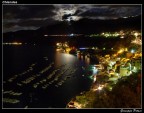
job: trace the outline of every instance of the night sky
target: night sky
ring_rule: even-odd
[[[79,20],[84,18],[93,19],[98,19],[102,20],[113,19],[124,18],[133,17],[141,15],[141,5],[100,5],[82,4],[53,4],[49,5],[3,5],[3,30],[4,34],[6,32],[22,30],[35,30],[41,27],[50,25],[63,21],[65,21],[70,24],[71,20],[75,21],[79,21]]]

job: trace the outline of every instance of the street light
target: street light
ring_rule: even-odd
[[[135,37],[139,36],[138,35],[137,31],[135,34],[134,32]]]
[[[99,85],[98,90],[102,90],[102,88],[104,87],[100,86]]]
[[[131,53],[134,53],[136,51],[133,49],[132,48]]]

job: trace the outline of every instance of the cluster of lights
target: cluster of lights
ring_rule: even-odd
[[[10,43],[3,43],[3,45],[22,45],[22,43],[18,42],[14,42]]]
[[[138,31],[134,31],[128,32],[130,31],[126,31],[120,30],[122,31],[112,33],[108,32],[104,32],[100,34],[92,34],[88,36],[93,37],[103,36],[107,38],[112,37],[116,37],[120,36],[120,38],[125,38],[123,37],[127,34],[132,35],[136,37],[140,35],[141,35]]]
[[[142,42],[140,38],[136,38],[136,39],[131,41],[131,43],[137,44],[138,45],[142,45]]]
[[[116,37],[120,35],[120,34],[116,32],[114,33],[105,32],[107,33],[102,32],[104,33],[98,34],[91,34],[90,37],[92,37],[102,36],[107,37]]]
[[[71,33],[73,34],[68,34],[56,35],[49,35],[45,34],[44,36],[46,37],[50,36],[55,37],[62,37],[75,36],[79,36],[83,34],[75,34]]]
[[[124,51],[128,51],[128,49],[126,48],[122,48],[116,53],[120,54],[124,52]]]
[[[69,46],[68,42],[61,43],[60,41],[60,43],[56,43],[57,48],[56,51],[62,51],[68,53],[70,52],[71,48]]]
[[[60,46],[69,47],[68,42],[64,42],[66,43],[56,43],[56,46],[60,47],[62,47]]]
[[[99,85],[98,87],[93,89],[93,91],[95,91],[99,90],[99,91],[103,89],[105,85]]]
[[[105,32],[107,33],[103,33],[100,35],[107,37],[116,37],[120,35],[120,34],[116,32],[115,33],[111,33],[107,32],[109,33]]]
[[[122,17],[125,18],[129,18],[139,16],[137,15],[133,16]]]
[[[58,43],[55,45],[59,46],[62,46],[62,43]]]
[[[130,31],[132,32],[128,31],[124,31],[122,30],[118,32],[112,32],[114,33],[110,32],[104,32],[100,34],[91,34],[86,36],[92,37],[96,37],[103,36],[107,38],[112,37],[116,37],[120,36],[120,38],[124,38],[125,34],[127,34],[132,35],[136,37],[140,35],[142,35],[137,31]],[[63,34],[51,35],[45,34],[44,37],[52,36],[53,37],[69,37],[70,36],[71,37],[76,36],[80,36],[84,34],[75,34],[71,33],[73,34]]]

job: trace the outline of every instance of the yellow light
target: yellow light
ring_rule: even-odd
[[[99,85],[98,90],[102,90],[102,88],[104,87],[100,86]]]
[[[117,52],[120,53],[121,53],[125,50],[123,49],[121,49]]]
[[[108,54],[104,56],[107,58],[111,56]]]
[[[14,45],[22,45],[22,43],[18,42],[14,42],[10,44]]]
[[[66,52],[69,53],[71,49],[70,48],[66,48]]]
[[[133,34],[137,37],[138,35],[137,31],[136,33]]]
[[[93,88],[93,91],[101,90],[106,86],[104,85],[100,85],[96,88]]]
[[[59,46],[59,43],[55,44],[58,46]]]

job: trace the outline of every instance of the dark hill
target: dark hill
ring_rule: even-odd
[[[69,24],[65,21],[66,22],[60,22],[53,25],[48,26],[39,28],[40,29],[34,30],[23,30],[15,32],[13,32],[3,33],[3,40],[4,42],[15,41],[15,40],[25,42],[41,42],[45,40],[42,40],[44,34],[67,34],[71,33],[80,34],[91,34],[95,33],[108,32],[124,30],[130,29],[131,30],[140,30],[141,28],[141,16],[135,16],[137,17],[121,18],[113,20],[95,20],[84,18],[80,20],[75,22],[76,21],[71,21],[71,24]]]

